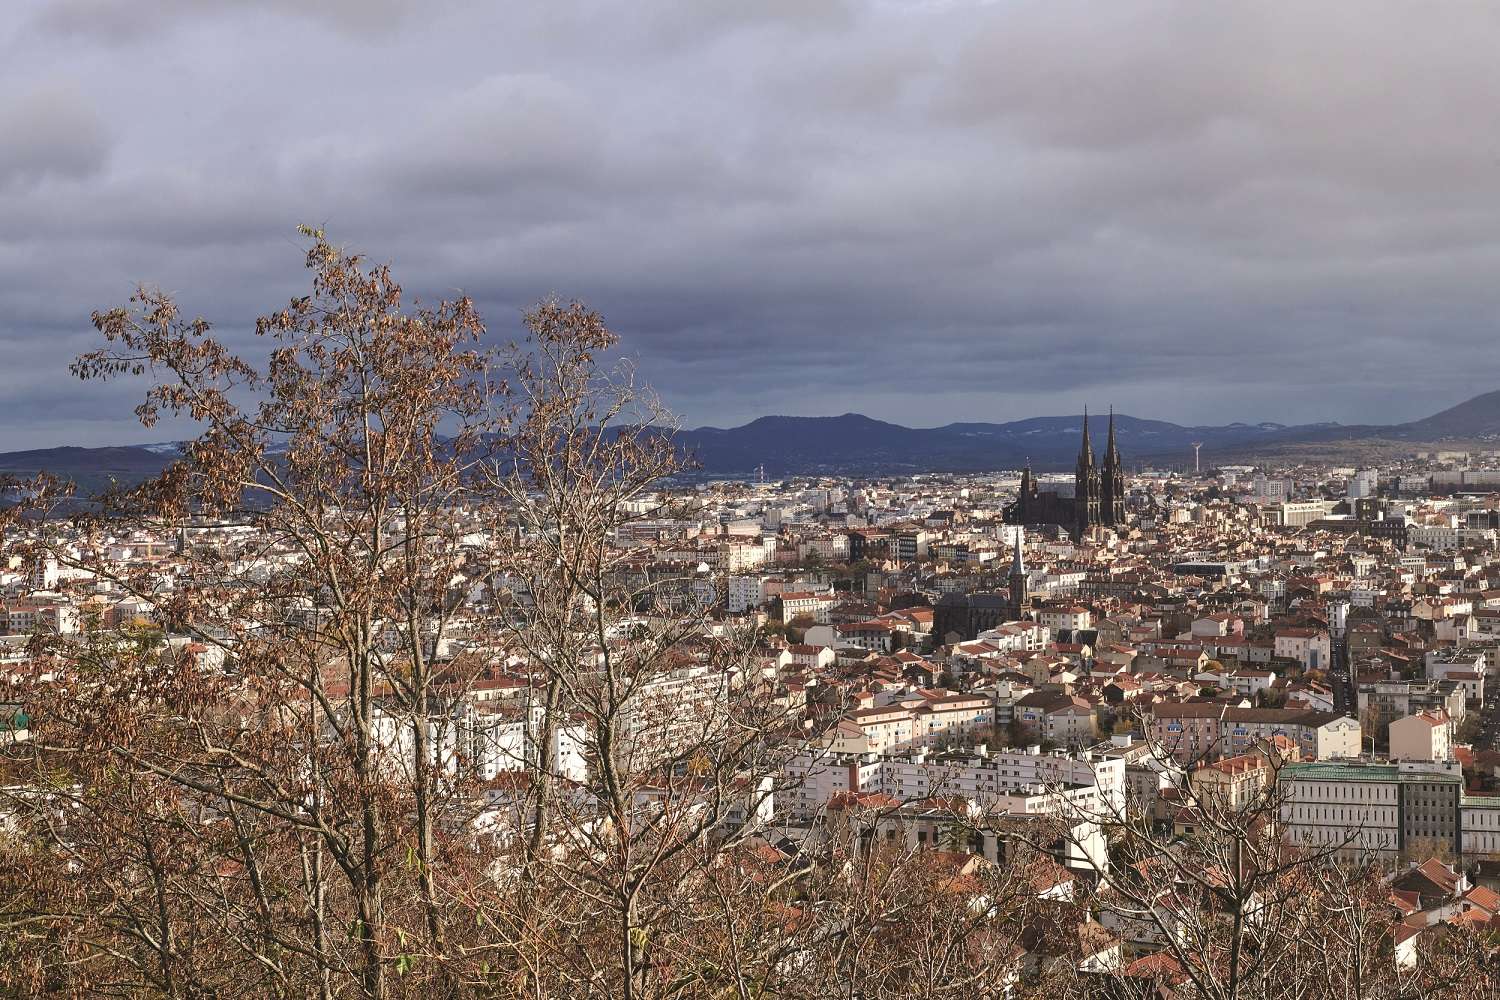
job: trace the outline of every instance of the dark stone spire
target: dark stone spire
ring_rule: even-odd
[[[1009,510],[1009,519],[1013,524],[1029,524],[1041,517],[1045,516],[1037,482],[1028,456],[1023,467],[1015,504]]]
[[[1078,461],[1079,468],[1093,468],[1093,455],[1091,447],[1087,409],[1085,405],[1083,418],[1082,441]]]
[[[1116,442],[1114,417],[1111,405],[1110,412],[1107,446],[1101,473],[1101,519],[1103,524],[1114,526],[1124,525],[1125,520],[1124,502],[1125,498],[1125,484],[1122,464]]]
[[[1094,464],[1089,432],[1087,409],[1085,406],[1081,447],[1075,472],[1075,537],[1081,537],[1093,526],[1100,523],[1100,475]]]

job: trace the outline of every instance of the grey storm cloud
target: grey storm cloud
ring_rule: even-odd
[[[60,36],[77,36],[131,42],[171,30],[186,19],[247,14],[289,15],[319,22],[336,29],[366,35],[383,34],[398,28],[407,16],[432,7],[442,0],[424,0],[421,4],[404,0],[211,0],[46,0],[30,26]]]
[[[549,294],[581,298],[603,311],[646,377],[689,425],[735,423],[765,413],[864,413],[916,425],[1076,411],[1084,400],[1183,422],[1407,419],[1500,385],[1500,115],[1500,8],[1480,3],[1373,5],[1357,0],[1176,0],[766,0],[547,1],[427,0],[17,0],[0,32],[0,448],[145,440],[172,432],[131,429],[132,389],[71,382],[66,363],[93,343],[88,311],[122,302],[138,280],[163,286],[243,346],[254,318],[304,287],[297,223],[324,224],[335,238],[394,265],[410,291],[428,300],[461,290],[477,298],[497,339],[513,336],[521,309]]]
[[[63,83],[33,81],[30,87],[21,86],[0,95],[0,182],[0,186],[30,183],[53,175],[76,179],[95,173],[103,167],[110,147],[107,131],[98,113],[74,85]]]

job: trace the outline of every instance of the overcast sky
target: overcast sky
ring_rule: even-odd
[[[1401,3],[884,0],[8,0],[0,41],[0,448],[138,442],[169,435],[130,424],[137,390],[71,382],[66,362],[95,342],[88,311],[122,302],[137,279],[164,286],[240,343],[253,318],[305,286],[295,225],[320,222],[336,240],[393,263],[408,289],[430,299],[461,288],[476,298],[496,336],[511,336],[521,308],[551,292],[598,307],[686,425],[732,425],[765,413],[832,414],[853,410],[915,426],[1077,412],[1084,402],[1178,422],[1410,420],[1500,384],[1500,7],[1490,2]]]

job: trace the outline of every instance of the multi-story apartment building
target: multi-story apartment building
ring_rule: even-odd
[[[1451,756],[1451,742],[1454,728],[1451,717],[1445,712],[1421,712],[1389,723],[1389,751],[1391,759],[1398,760],[1440,762],[1449,760]]]
[[[1301,846],[1336,849],[1341,856],[1358,859],[1393,860],[1408,852],[1426,854],[1462,851],[1460,809],[1463,785],[1462,773],[1455,767],[1412,764],[1320,763],[1289,764],[1281,768],[1277,779],[1284,795],[1279,816],[1288,841]]]
[[[1277,630],[1275,637],[1274,655],[1279,658],[1295,660],[1305,669],[1326,669],[1330,665],[1331,653],[1330,637],[1326,629],[1289,627]]]
[[[1226,756],[1238,755],[1268,744],[1280,736],[1295,741],[1302,759],[1327,760],[1358,757],[1361,752],[1361,727],[1358,720],[1338,713],[1312,710],[1247,708],[1228,707],[1222,719],[1219,752]]]
[[[1242,754],[1201,765],[1190,774],[1189,781],[1197,800],[1205,804],[1236,810],[1242,810],[1258,801],[1262,792],[1272,779],[1274,772],[1264,756],[1253,754]]]
[[[1271,524],[1288,527],[1303,527],[1325,516],[1333,506],[1330,502],[1321,500],[1286,501],[1278,505],[1267,508],[1263,515]]]
[[[1465,796],[1460,801],[1460,853],[1463,858],[1486,858],[1500,855],[1500,796]]]
[[[884,753],[912,746],[915,735],[915,718],[911,710],[898,705],[855,710],[837,723],[833,733],[832,751],[842,753]]]
[[[892,536],[890,547],[892,559],[900,563],[909,563],[928,556],[930,540],[933,536],[926,530],[900,532]]]
[[[1234,756],[1265,745],[1279,736],[1294,741],[1304,759],[1321,760],[1355,757],[1360,754],[1361,728],[1358,720],[1335,713],[1312,710],[1243,708],[1215,703],[1168,703],[1151,706],[1147,723],[1147,733],[1178,761],[1211,760],[1221,756]]]
[[[40,632],[57,635],[78,633],[80,624],[80,615],[77,607],[69,602],[57,600],[38,601],[30,600],[20,600],[7,603],[2,610],[8,633],[22,635]]]
[[[1360,717],[1373,730],[1392,720],[1425,711],[1442,711],[1460,722],[1465,714],[1465,692],[1455,681],[1393,681],[1358,685],[1357,701]]]
[[[1220,754],[1221,723],[1226,706],[1216,703],[1179,703],[1153,706],[1147,719],[1147,735],[1176,760],[1182,762],[1212,759]]]
[[[896,630],[891,622],[870,620],[870,621],[832,625],[838,645],[842,647],[852,647],[884,653],[889,653],[892,649]]]
[[[780,595],[782,607],[782,622],[789,622],[801,617],[810,617],[816,624],[827,624],[829,620],[829,612],[837,600],[833,595],[804,592],[785,592]]]
[[[726,581],[726,609],[732,614],[741,614],[764,603],[767,599],[765,584],[770,577],[759,575],[748,575],[736,574],[728,577]]]
[[[1261,476],[1257,476],[1252,480],[1251,499],[1258,503],[1280,504],[1290,499],[1293,494],[1293,485],[1290,479]]]
[[[1016,700],[1013,707],[1013,720],[1028,737],[1070,747],[1090,746],[1098,740],[1097,721],[1093,706],[1085,699],[1060,693],[1037,691]]]
[[[719,549],[719,568],[728,573],[741,573],[765,565],[770,554],[774,549],[757,540],[735,540],[722,543]]]
[[[1092,616],[1088,608],[1076,605],[1068,605],[1054,608],[1038,608],[1035,615],[1037,622],[1043,626],[1056,631],[1073,631],[1091,628]]]
[[[1458,528],[1450,524],[1440,525],[1410,525],[1407,530],[1408,543],[1437,551],[1451,551],[1459,548],[1460,532]]]
[[[812,538],[803,543],[801,553],[804,557],[813,556],[826,562],[845,561],[849,558],[850,548],[848,534],[837,534],[829,536]]]
[[[913,739],[918,745],[930,746],[943,741],[960,740],[971,743],[986,740],[991,734],[994,717],[993,702],[987,694],[952,694],[927,698],[913,709],[915,719]]]
[[[799,780],[787,797],[787,813],[799,817],[814,813],[840,792],[878,792],[906,802],[930,798],[960,798],[984,805],[1021,789],[1069,786],[1094,788],[1094,804],[1105,816],[1123,810],[1126,804],[1126,767],[1123,755],[1106,749],[1072,754],[1057,751],[1043,752],[1038,748],[993,751],[978,743],[971,749],[938,754],[919,750],[883,755],[808,752],[794,759],[788,769],[789,776]]]

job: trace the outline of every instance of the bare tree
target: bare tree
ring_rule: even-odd
[[[600,362],[616,339],[587,308],[548,302],[526,317],[529,338],[498,356],[481,349],[482,325],[467,299],[411,310],[387,269],[367,266],[309,230],[312,291],[256,323],[269,346],[258,363],[234,353],[162,293],[142,288],[127,307],[94,316],[107,345],[74,365],[81,378],[148,377],[140,420],[187,416],[203,429],[161,477],[113,493],[69,522],[37,521],[35,547],[137,601],[148,624],[135,634],[100,620],[75,637],[37,636],[38,669],[22,694],[37,716],[33,742],[5,751],[23,793],[11,796],[26,845],[0,868],[19,890],[5,914],[38,981],[88,967],[94,980],[170,995],[385,995],[426,990],[493,992],[517,981],[522,995],[673,995],[668,943],[686,926],[701,927],[712,873],[757,834],[783,780],[781,763],[803,731],[749,635],[708,620],[713,600],[691,570],[651,574],[632,564],[625,536],[639,520],[675,516],[662,487],[681,466],[665,412],[621,369]],[[471,687],[500,661],[528,682],[525,741],[512,774],[486,784]],[[135,530],[180,542],[170,574],[114,572],[104,554],[111,538]],[[81,895],[59,894],[65,872],[113,869],[132,877],[88,880]],[[178,838],[122,835],[150,820]],[[61,493],[41,482],[30,495],[37,509]],[[476,588],[494,596],[486,608],[468,606]]]
[[[330,997],[348,975],[366,996],[384,996],[391,970],[407,971],[413,951],[440,957],[446,950],[447,903],[437,889],[444,867],[465,858],[441,849],[436,818],[457,799],[448,754],[431,743],[471,672],[464,659],[438,656],[467,579],[488,569],[460,540],[454,514],[472,502],[473,469],[504,422],[478,341],[483,328],[467,299],[408,311],[389,272],[337,250],[318,232],[308,230],[313,291],[257,322],[257,333],[270,342],[263,363],[251,364],[214,338],[205,320],[184,320],[169,296],[141,288],[127,307],[93,317],[108,345],[74,364],[82,379],[145,375],[153,381],[137,414],[148,428],[163,414],[189,418],[204,428],[162,477],[103,498],[97,514],[73,520],[81,548],[58,536],[47,547],[59,559],[109,575],[97,545],[105,535],[133,525],[167,538],[195,519],[233,519],[247,530],[232,552],[184,545],[172,586],[116,575],[110,583],[142,600],[155,620],[209,655],[194,657],[164,640],[126,661],[91,632],[89,657],[62,636],[39,643],[61,666],[27,695],[40,714],[36,740],[24,752],[79,776],[86,796],[99,794],[101,770],[121,769],[158,790],[164,800],[140,809],[189,808],[218,840],[218,862],[194,891],[199,902],[214,898],[231,863],[246,875],[260,936],[239,940],[266,972],[245,991],[301,993],[306,980]],[[392,913],[394,887],[402,909],[420,913],[419,931]],[[159,937],[163,969],[171,968],[181,946]],[[292,914],[272,912],[290,891],[304,901]],[[109,850],[106,838],[74,842]]]

